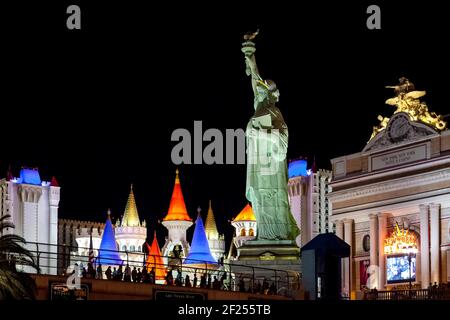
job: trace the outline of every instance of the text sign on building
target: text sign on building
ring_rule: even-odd
[[[371,157],[371,170],[373,171],[387,168],[395,166],[402,165],[413,162],[422,160],[427,159],[427,145],[423,144],[415,147],[400,150],[393,152],[386,153],[379,155]]]
[[[206,300],[205,294],[199,293],[182,292],[172,291],[156,290],[154,294],[155,300],[182,300],[201,301]]]
[[[56,283],[50,283],[50,300],[62,300],[66,301],[83,300],[88,300],[89,288],[88,284],[81,284],[79,289],[69,289],[65,283],[54,282]]]

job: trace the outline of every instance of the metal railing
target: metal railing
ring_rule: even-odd
[[[437,288],[423,289],[411,289],[383,291],[375,291],[367,292],[363,295],[365,300],[450,300],[450,284],[444,284]]]
[[[155,258],[152,263],[147,263],[148,254],[141,252],[117,251],[123,260],[111,259],[108,254],[111,250],[93,250],[96,254],[89,269],[89,255],[79,254],[80,251],[89,252],[89,248],[31,242],[27,242],[26,247],[36,258],[36,262],[39,268],[37,272],[25,270],[32,273],[57,275],[70,275],[73,271],[69,270],[77,264],[81,270],[81,277],[101,279],[108,281],[120,281],[137,282],[135,277],[129,278],[129,270],[126,278],[124,269],[128,266],[132,269],[137,268],[142,268],[142,275],[145,269],[147,273],[151,273],[153,268],[155,274],[153,280],[145,281],[141,278],[139,282],[144,283],[162,283],[166,285],[173,285],[186,286],[186,275],[189,275],[188,287],[193,287],[194,282],[193,275],[198,275],[196,287],[203,288],[266,294],[274,294],[290,296],[300,288],[301,277],[300,273],[261,267],[222,262],[215,264],[208,263],[204,261],[189,259],[188,263],[184,262],[184,257],[162,256],[164,264],[157,263]],[[122,269],[122,275],[120,279],[116,274],[116,279],[107,279],[105,273],[105,266],[111,266],[111,271]],[[157,277],[159,270],[163,270],[165,275],[164,280]],[[98,274],[97,261],[102,262],[101,275]],[[173,282],[169,277],[172,272]],[[202,274],[206,280],[201,281]],[[213,282],[215,276],[217,281]],[[235,271],[238,267],[239,272]]]

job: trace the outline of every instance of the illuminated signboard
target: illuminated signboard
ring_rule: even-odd
[[[80,284],[80,289],[69,289],[65,283],[55,282],[50,283],[50,300],[68,301],[81,300],[88,300],[89,290],[89,286],[86,284]]]
[[[400,229],[397,223],[395,229],[390,236],[385,239],[384,249],[384,253],[387,255],[398,254],[402,254],[417,253],[417,237],[415,233],[409,230],[405,229]]]

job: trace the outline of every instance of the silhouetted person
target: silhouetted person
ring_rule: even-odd
[[[102,265],[100,263],[97,267],[96,278],[99,279],[103,279]]]
[[[216,276],[214,276],[214,280],[212,285],[214,290],[219,290],[220,288],[220,283]]]
[[[117,273],[117,279],[118,281],[122,281],[123,277],[123,273],[122,266],[123,265],[119,266]]]
[[[204,273],[202,276],[201,274],[200,283],[200,288],[206,288],[206,276]]]
[[[108,266],[107,270],[105,271],[105,275],[107,279],[107,280],[111,280],[112,279],[112,275],[111,266]]]
[[[139,267],[137,270],[136,282],[137,281],[139,284],[142,280],[142,273]]]
[[[191,287],[191,284],[189,275],[186,275],[185,280],[185,286],[187,287]]]
[[[137,282],[137,270],[135,265],[131,273],[131,277],[133,282]]]
[[[142,271],[142,282],[145,283],[149,283],[149,274],[146,267],[144,267]]]
[[[193,280],[193,287],[196,288],[197,286],[197,277],[195,272]]]
[[[156,280],[156,275],[155,270],[156,269],[152,268],[149,275],[150,277],[150,283],[153,284],[154,284]],[[172,283],[169,284],[172,284],[173,283],[173,279],[171,271],[170,272],[171,279],[170,279]]]
[[[211,289],[211,276],[212,275],[208,274],[208,278],[207,287],[209,289]]]

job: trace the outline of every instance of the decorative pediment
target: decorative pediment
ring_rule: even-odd
[[[395,145],[399,145],[421,139],[424,137],[438,134],[438,132],[430,127],[422,123],[412,121],[407,113],[399,112],[392,116],[387,123],[386,129],[379,132],[371,139],[363,150],[363,152],[367,152],[375,150],[382,149]]]
[[[403,77],[399,79],[399,84],[395,86],[387,86],[387,88],[391,88],[395,90],[395,97],[386,100],[386,104],[390,105],[396,108],[394,115],[390,118],[379,115],[378,119],[380,122],[378,126],[374,126],[371,137],[363,152],[381,148],[395,144],[416,140],[425,136],[436,134],[446,129],[447,125],[442,116],[429,111],[427,104],[419,99],[426,95],[426,91],[416,91],[414,84],[406,78]]]

